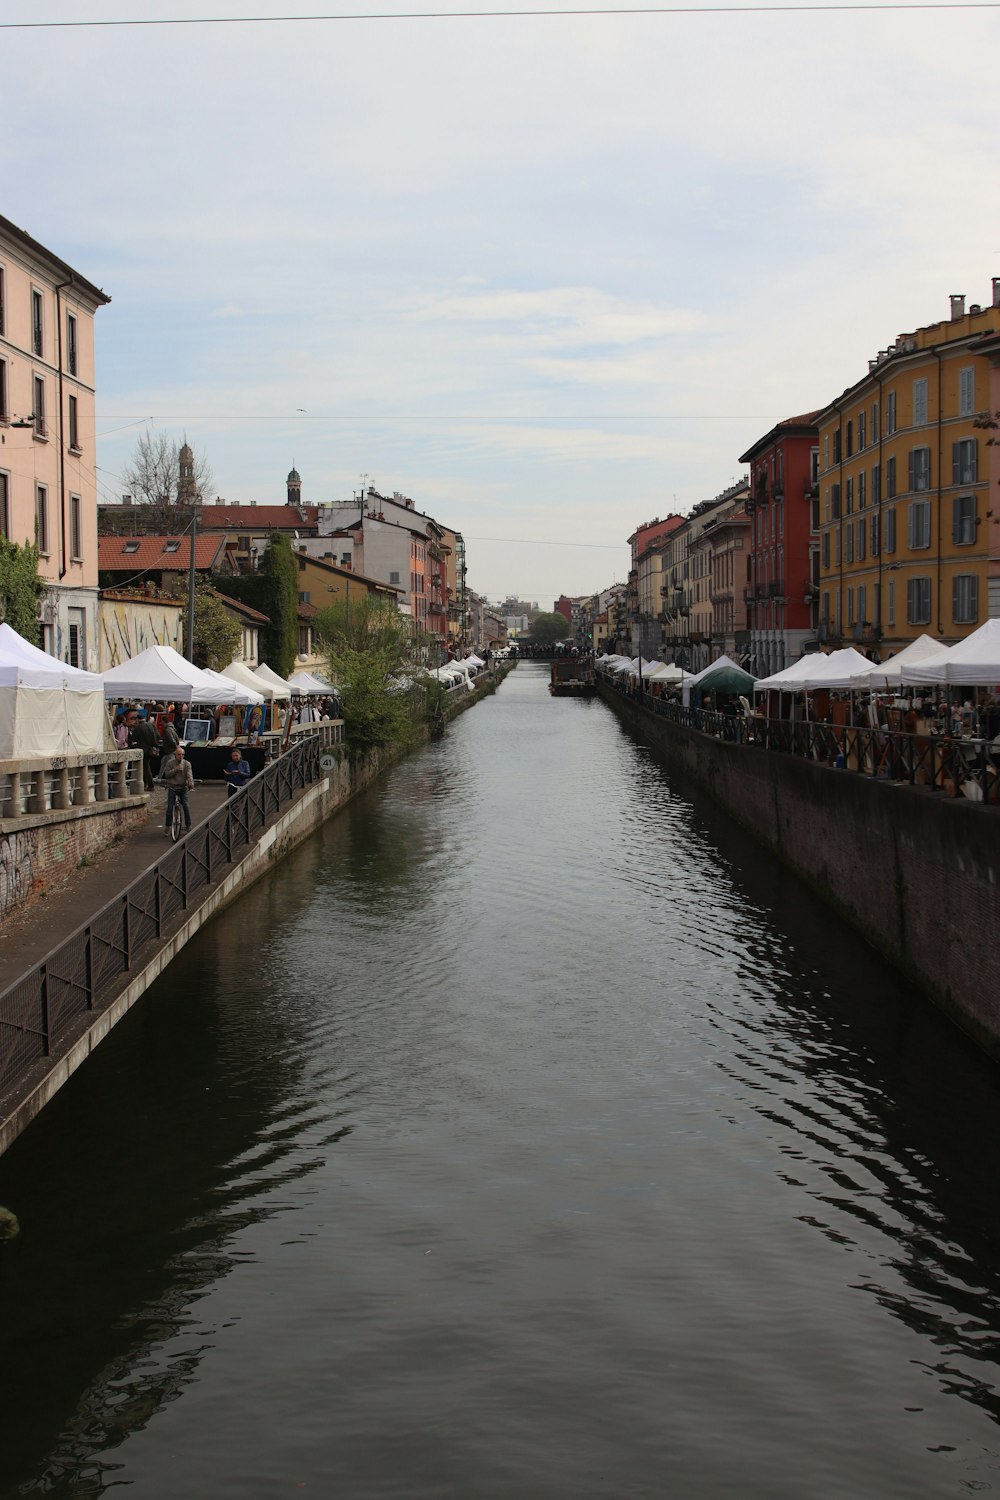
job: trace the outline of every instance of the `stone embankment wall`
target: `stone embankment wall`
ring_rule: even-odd
[[[65,883],[82,862],[104,850],[147,820],[146,796],[139,796],[109,807],[98,804],[74,810],[73,814],[30,820],[33,825],[0,833],[0,921]]]
[[[870,778],[754,747],[725,742],[661,719],[609,689],[600,688],[605,700],[667,755],[668,763],[685,774],[800,874],[989,1051],[1000,1057],[1000,810],[920,788]]]

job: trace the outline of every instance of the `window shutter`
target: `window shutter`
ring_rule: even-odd
[[[912,492],[915,488],[915,454],[914,450],[910,450],[908,457],[908,490]]]
[[[961,540],[962,523],[961,519],[962,515],[961,497],[954,497],[953,503],[952,540],[953,544],[958,544]]]
[[[952,444],[953,466],[952,484],[958,485],[962,483],[962,463],[961,459],[962,451],[962,443],[957,441]]]
[[[907,611],[908,621],[912,623],[916,618],[916,590],[917,580],[912,578],[907,581]]]
[[[912,503],[908,508],[907,529],[907,545],[912,550],[915,546],[915,535],[916,531],[915,518],[915,507]]]
[[[973,622],[978,619],[978,585],[979,579],[977,575],[971,575],[969,588],[970,608],[970,621]]]

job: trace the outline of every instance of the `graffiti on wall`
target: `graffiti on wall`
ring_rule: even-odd
[[[7,915],[23,903],[30,893],[34,876],[34,865],[38,850],[38,834],[34,829],[0,836],[0,918]]]
[[[100,602],[100,671],[107,671],[156,644],[181,649],[183,607],[179,604],[158,600],[115,601],[102,598]]]

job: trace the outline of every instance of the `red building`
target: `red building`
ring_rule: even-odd
[[[751,520],[751,535],[745,595],[750,636],[751,667],[758,676],[766,676],[792,663],[817,645],[819,561],[818,411],[781,421],[754,444],[739,460],[750,466],[750,494],[745,506]]]

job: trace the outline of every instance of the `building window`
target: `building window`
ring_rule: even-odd
[[[839,484],[833,484],[831,491],[832,520],[838,520],[841,518],[841,488]]]
[[[0,422],[7,422],[9,418],[7,364],[6,360],[0,358]]]
[[[855,591],[853,587],[848,587],[847,592],[847,625],[853,625],[855,619],[854,608]]]
[[[854,433],[853,422],[849,419],[846,425],[846,457],[849,458],[853,455],[854,448],[853,433]]]
[[[894,434],[896,430],[896,394],[894,390],[887,393],[886,402],[886,422],[885,426],[886,436]]]
[[[83,553],[82,542],[82,506],[81,497],[77,495],[70,495],[70,527],[71,555],[72,559],[77,561],[82,560]]]
[[[976,497],[971,495],[953,497],[953,508],[952,540],[955,545],[970,545],[976,541]]]
[[[969,438],[952,443],[953,467],[952,483],[958,485],[974,484],[977,479],[977,441],[973,438]]]
[[[828,627],[830,618],[830,597],[829,592],[823,592],[821,600],[821,618]]]
[[[829,453],[830,448],[829,441],[829,434],[825,434],[823,441],[823,462],[824,470],[828,469],[830,464]]]
[[[818,498],[813,498],[810,503],[810,530],[813,535],[818,533],[820,525],[820,506]]]
[[[846,563],[853,563],[854,559],[854,531],[853,522],[846,527],[844,552]]]
[[[10,490],[9,475],[0,471],[0,535],[4,539],[10,540],[10,521],[9,504]]]
[[[874,445],[879,439],[879,405],[877,401],[873,403],[871,410],[871,441]]]
[[[830,566],[830,531],[825,531],[822,537],[821,546],[822,565],[824,570],[829,570]]]
[[[307,657],[310,653],[310,626],[298,626],[298,655],[301,657]]]
[[[872,514],[870,521],[870,553],[873,558],[879,556],[880,544],[880,529],[879,518],[877,514]]]
[[[957,624],[974,624],[978,620],[978,576],[974,574],[956,575],[953,580],[953,604],[952,608],[953,622]]]
[[[878,465],[874,465],[871,471],[871,502],[873,506],[877,506],[880,502],[881,498],[880,481],[880,469]]]
[[[67,372],[74,377],[78,374],[78,356],[77,317],[71,313],[67,313]]]
[[[76,396],[68,395],[68,437],[70,449],[80,453],[78,421],[78,401]]]
[[[6,294],[5,271],[4,267],[0,265],[0,336],[5,336],[6,332]]]
[[[45,385],[43,377],[35,376],[33,380],[34,402],[33,412],[34,430],[35,437],[46,438],[45,399]]]
[[[895,622],[895,581],[890,579],[888,583],[887,594],[886,623],[890,626],[894,626]]]
[[[400,580],[400,574],[396,569],[389,572],[389,584],[398,585]]]
[[[837,465],[841,460],[842,444],[841,431],[839,427],[834,431],[833,438],[833,462]]]
[[[928,418],[927,398],[928,386],[926,378],[920,378],[913,381],[913,426],[926,425]]]
[[[928,446],[910,450],[909,457],[909,482],[908,487],[911,492],[927,491],[930,487],[931,475],[930,450]]]
[[[893,456],[886,460],[886,498],[894,498],[896,494],[896,458]]]
[[[860,410],[857,415],[857,432],[858,448],[859,452],[865,448],[866,444],[866,414],[864,410]]]
[[[866,523],[864,518],[860,518],[857,523],[856,555],[859,562],[864,561],[866,553]]]
[[[40,291],[32,289],[31,294],[31,309],[32,323],[31,327],[32,347],[33,354],[39,357],[43,357],[44,350],[43,343],[43,312],[42,295]]]
[[[896,514],[894,506],[884,510],[883,549],[884,553],[894,553],[896,548]]]
[[[310,591],[298,591],[298,604],[311,604]]]
[[[914,501],[908,507],[908,546],[914,550],[924,549],[930,546],[931,521],[931,507],[929,501]]]
[[[975,408],[975,371],[974,366],[960,368],[959,374],[959,416],[970,416],[974,414]]]
[[[907,580],[907,623],[912,624],[929,624],[931,617],[931,577],[918,577]]]
[[[866,593],[866,586],[860,585],[857,591],[857,617],[858,621],[862,626],[866,624],[866,610],[867,606]]]
[[[36,488],[36,540],[39,551],[42,555],[47,555],[49,551],[48,504],[47,488],[39,484]]]
[[[854,513],[854,482],[853,477],[846,478],[845,507],[845,514],[849,515]]]
[[[867,476],[865,471],[861,470],[857,476],[857,498],[858,510],[864,510],[866,506],[866,486]]]

